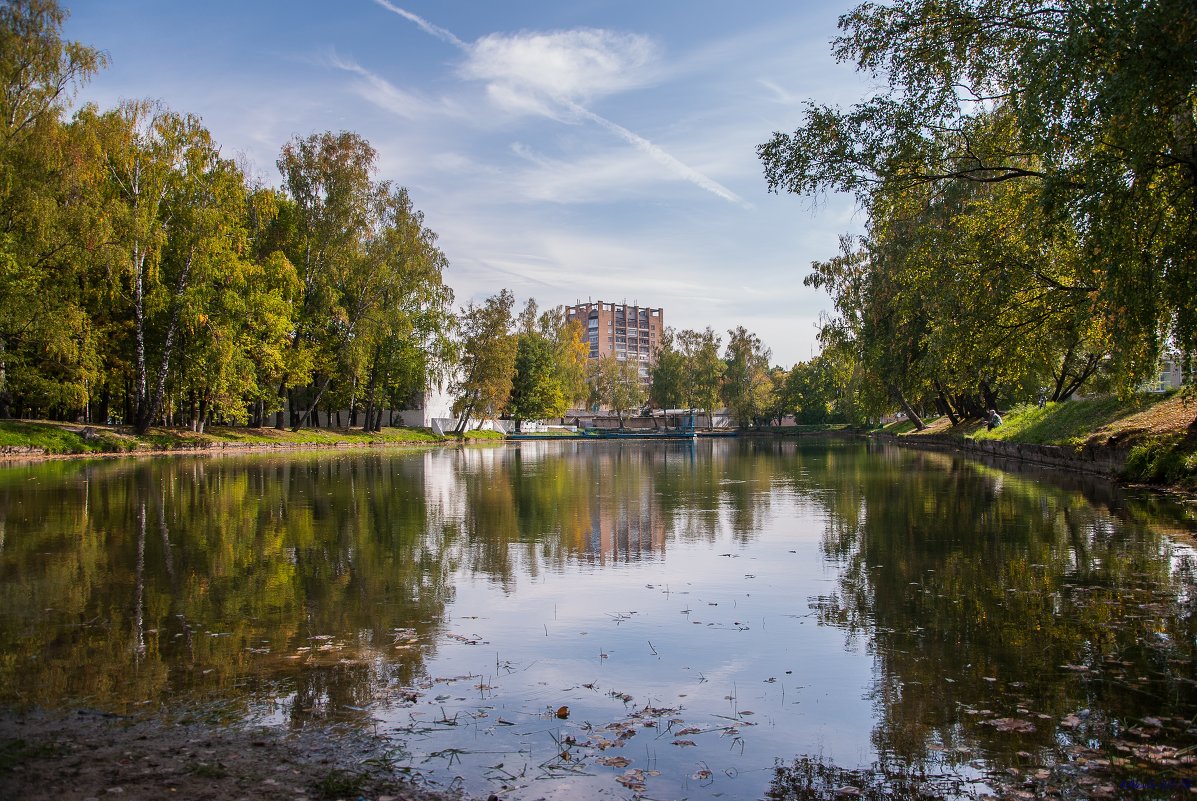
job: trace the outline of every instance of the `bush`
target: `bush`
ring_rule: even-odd
[[[1197,454],[1189,437],[1173,436],[1146,441],[1133,447],[1123,470],[1123,477],[1128,480],[1141,483],[1164,484],[1193,487],[1197,486]]]

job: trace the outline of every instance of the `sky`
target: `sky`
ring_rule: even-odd
[[[740,324],[758,335],[784,368],[818,354],[817,325],[831,300],[801,283],[812,263],[835,255],[840,234],[859,232],[864,218],[847,197],[805,198],[769,193],[755,149],[775,132],[795,129],[805,100],[847,105],[867,94],[869,79],[829,55],[838,17],[855,3],[759,0],[742,4],[696,0],[447,1],[415,0],[208,0],[196,4],[169,0],[62,0],[70,12],[65,35],[106,52],[110,63],[76,98],[108,109],[124,99],[156,98],[175,111],[200,115],[227,157],[237,158],[267,185],[280,184],[275,160],[286,141],[324,131],[354,130],[378,150],[378,178],[407,188],[450,262],[444,279],[454,289],[457,307],[510,288],[520,305],[531,296],[542,308],[598,300],[662,308],[666,325],[679,329],[713,327],[726,344],[728,330]]]

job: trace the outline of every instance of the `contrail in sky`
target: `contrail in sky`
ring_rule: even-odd
[[[591,121],[606,129],[668,169],[676,175],[721,198],[746,208],[752,208],[752,205],[727,188],[679,160],[654,143],[626,128],[593,112],[570,99],[558,96],[553,99],[575,114]],[[396,14],[413,23],[427,33],[452,45],[467,54],[471,54],[471,46],[446,29],[435,25],[416,14],[394,5],[388,0],[373,0],[381,7]]]
[[[615,134],[654,160],[670,169],[681,177],[710,192],[724,199],[747,208],[753,207],[730,190],[682,162],[651,141],[571,101],[564,101],[565,105],[577,114],[591,120]]]
[[[468,53],[469,45],[457,37],[451,32],[433,24],[413,13],[394,5],[386,0],[374,0],[378,5],[414,23],[427,33],[451,44]]]

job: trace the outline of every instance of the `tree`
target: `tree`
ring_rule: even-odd
[[[582,321],[567,319],[563,308],[558,307],[542,313],[538,321],[540,333],[552,343],[556,373],[566,407],[561,413],[584,402],[588,393],[587,370],[589,347]]]
[[[875,195],[962,184],[1025,184],[1049,224],[1064,218],[1075,233],[1085,280],[1072,288],[1088,287],[1109,339],[1118,343],[1124,383],[1131,386],[1153,367],[1162,343],[1170,338],[1184,355],[1197,351],[1197,119],[1194,90],[1197,46],[1189,0],[1117,0],[1102,4],[1055,4],[1034,0],[997,4],[984,0],[905,0],[889,5],[865,3],[841,18],[835,54],[885,79],[890,90],[847,110],[808,104],[802,124],[791,134],[778,134],[758,148],[770,189],[801,193],[853,191],[871,211]]]
[[[451,357],[452,345],[450,341],[452,292],[443,282],[443,273],[448,261],[436,245],[436,234],[424,226],[424,215],[415,209],[406,189],[392,190],[384,184],[374,224],[374,233],[364,245],[365,257],[373,266],[364,274],[370,277],[355,293],[364,323],[356,339],[369,356],[365,396],[367,430],[380,430],[383,398],[394,408],[424,389],[432,372]]]
[[[726,365],[719,356],[720,337],[708,326],[703,332],[684,330],[678,336],[678,345],[684,361],[684,400],[689,408],[703,410],[708,416],[708,427],[713,428],[714,411],[718,408]]]
[[[520,316],[515,374],[507,410],[519,427],[523,420],[562,416],[575,403],[585,397],[585,370],[588,348],[579,322],[566,320],[560,309],[550,310],[538,315],[535,301],[530,299]]]
[[[786,410],[793,415],[797,423],[811,425],[825,424],[833,421],[837,413],[836,404],[839,391],[829,361],[821,354],[808,361],[796,363],[786,376],[783,393]]]
[[[134,429],[143,434],[162,411],[169,375],[182,327],[197,315],[205,315],[203,294],[235,270],[244,244],[245,183],[239,169],[220,157],[218,149],[196,117],[177,114],[152,101],[127,101],[99,120],[108,181],[107,204],[111,214],[112,242],[101,254],[127,288],[132,339],[132,408]]]
[[[595,401],[616,413],[620,428],[624,426],[624,417],[627,412],[641,407],[646,399],[646,395],[639,373],[638,362],[628,359],[622,359],[614,354],[608,354],[592,361],[591,379],[592,395]]]
[[[347,372],[343,359],[353,354],[347,346],[361,320],[363,294],[348,298],[363,264],[361,246],[372,231],[372,213],[378,209],[379,189],[371,180],[377,153],[363,138],[351,132],[326,133],[295,139],[285,145],[277,162],[292,208],[291,235],[285,243],[285,252],[296,269],[302,286],[288,361],[290,371],[279,384],[280,396],[315,379],[305,411],[301,413],[292,405],[292,427],[302,426],[336,376]],[[280,411],[278,425],[283,425]]]
[[[504,289],[498,294],[487,299],[480,305],[472,303],[462,310],[459,323],[462,335],[460,373],[454,386],[457,396],[452,408],[453,413],[458,416],[457,433],[463,433],[473,417],[495,417],[505,405],[511,395],[518,345],[516,336],[511,333],[514,297],[509,290]]]
[[[25,408],[68,410],[84,409],[99,375],[99,350],[94,329],[89,325],[81,264],[72,231],[79,227],[81,202],[90,195],[95,161],[82,156],[80,138],[61,121],[74,91],[104,65],[104,56],[90,47],[62,38],[61,31],[67,13],[51,0],[11,0],[0,5],[0,418]]]
[[[685,400],[685,360],[683,354],[678,351],[675,345],[676,334],[672,328],[667,328],[662,333],[655,363],[651,370],[650,400],[655,407],[662,409],[679,408]]]
[[[725,355],[726,366],[722,390],[724,402],[741,429],[747,428],[763,416],[770,405],[772,386],[769,375],[769,361],[771,354],[756,335],[749,332],[741,325],[729,331],[729,339]]]

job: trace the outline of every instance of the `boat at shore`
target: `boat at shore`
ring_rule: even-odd
[[[585,429],[581,433],[581,437],[589,439],[657,439],[680,440],[694,440],[698,434],[692,430],[676,430],[668,431],[646,430],[642,431],[628,430]]]
[[[584,429],[575,434],[523,433],[507,434],[506,439],[512,441],[594,440],[600,439],[637,440],[672,440],[691,441],[701,438],[719,438],[734,437],[738,435],[738,431],[729,431],[659,430]]]

